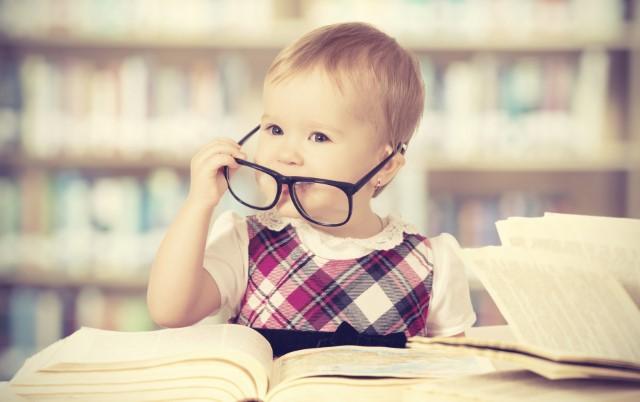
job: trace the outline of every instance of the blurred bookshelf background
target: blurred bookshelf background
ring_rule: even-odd
[[[316,26],[342,21],[367,21],[388,32],[420,58],[427,96],[422,126],[409,146],[407,167],[375,203],[381,213],[399,212],[430,235],[449,231],[466,247],[499,243],[493,222],[508,216],[537,216],[547,211],[640,218],[640,39],[636,0],[515,0],[511,1],[447,0],[345,1],[276,0],[254,1],[208,0],[154,1],[150,0],[0,0],[0,379],[8,379],[29,355],[83,325],[118,330],[154,329],[145,306],[146,275],[160,239],[188,192],[189,159],[198,147],[218,136],[239,137],[255,125],[261,114],[261,84],[268,65],[281,48]],[[471,278],[473,302],[481,325],[500,324],[503,320],[477,280]],[[227,197],[217,211],[238,207]]]

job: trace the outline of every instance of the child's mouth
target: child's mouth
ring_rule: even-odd
[[[288,202],[290,198],[288,189],[284,188],[283,188],[278,201],[278,205],[282,205],[287,202]]]

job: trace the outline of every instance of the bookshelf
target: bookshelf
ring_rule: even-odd
[[[380,200],[385,209],[411,211],[409,218],[428,233],[452,232],[465,247],[497,243],[493,221],[509,215],[540,215],[544,210],[640,218],[640,59],[640,34],[637,1],[497,2],[489,11],[461,2],[444,0],[392,2],[280,0],[258,2],[206,1],[166,2],[149,12],[144,1],[118,2],[107,10],[101,2],[54,6],[52,1],[1,1],[0,6],[0,253],[0,300],[5,307],[0,318],[0,366],[9,368],[0,375],[7,378],[19,357],[72,331],[77,325],[145,329],[153,326],[143,310],[146,272],[161,236],[187,192],[190,155],[217,132],[238,137],[254,125],[259,115],[261,80],[276,51],[314,27],[343,20],[363,20],[378,25],[416,53],[421,60],[428,96],[422,127],[409,148],[410,163]],[[503,320],[479,283],[472,279],[472,293],[480,324],[499,324]],[[58,304],[50,320],[37,324],[42,303]],[[407,200],[405,189],[423,190]],[[94,318],[83,304],[102,311]],[[30,324],[15,324],[24,316]]]

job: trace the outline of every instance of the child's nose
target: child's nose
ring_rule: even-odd
[[[285,165],[302,165],[303,159],[296,144],[291,141],[287,141],[278,152],[278,162]]]

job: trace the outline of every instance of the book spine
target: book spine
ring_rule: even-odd
[[[613,122],[608,120],[606,107],[608,96],[608,55],[602,51],[584,50],[577,59],[564,54],[554,54],[537,57],[514,55],[471,54],[465,59],[436,64],[427,55],[421,58],[422,71],[428,93],[424,114],[418,134],[425,137],[423,144],[429,155],[448,160],[462,160],[472,157],[479,160],[514,159],[542,157],[548,159],[575,156],[598,158],[601,147],[612,141],[608,133]]]

